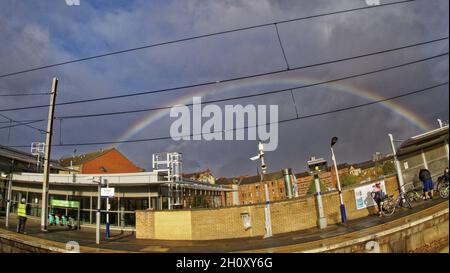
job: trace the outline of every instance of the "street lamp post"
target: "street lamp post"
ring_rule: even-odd
[[[331,142],[331,146],[332,160],[333,160],[334,166],[336,173],[337,183],[340,201],[340,203],[341,219],[343,224],[346,224],[347,221],[346,214],[345,206],[342,193],[339,175],[338,171],[337,164],[334,152],[333,147],[336,143],[338,139],[337,137],[333,137]]]

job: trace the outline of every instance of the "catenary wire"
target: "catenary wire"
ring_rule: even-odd
[[[68,105],[100,101],[123,98],[167,92],[184,89],[208,86],[220,83],[224,83],[260,77],[273,75],[283,73],[283,72],[299,70],[341,62],[356,59],[372,56],[376,55],[400,50],[414,47],[428,44],[445,40],[449,38],[448,36],[430,40],[424,42],[416,43],[394,48],[350,57],[324,62],[292,68],[289,70],[285,69],[239,77],[226,79],[227,80],[205,82],[197,84],[154,90],[113,96],[109,96],[89,99],[56,103],[56,106]],[[15,111],[25,110],[49,107],[49,104],[39,105],[1,109],[0,112]]]
[[[192,40],[210,37],[236,32],[259,28],[270,26],[276,24],[281,24],[306,20],[322,17],[358,11],[379,8],[396,5],[410,3],[418,0],[406,0],[404,1],[400,1],[376,5],[371,5],[355,8],[324,13],[291,19],[278,21],[270,23],[256,25],[247,27],[243,27],[229,30],[195,36],[191,37],[147,45],[101,54],[91,56],[42,66],[26,69],[20,71],[12,72],[0,75],[0,78],[3,78],[26,73],[50,68],[80,62],[121,54],[165,45],[190,41]]]
[[[223,133],[227,131],[233,131],[242,130],[255,127],[265,126],[273,124],[280,124],[289,122],[297,120],[301,120],[346,111],[360,108],[365,107],[379,103],[413,95],[430,91],[442,86],[448,85],[448,81],[421,89],[386,98],[352,106],[337,109],[303,116],[286,119],[280,121],[272,122],[268,122],[264,124],[260,124],[251,126],[246,126],[239,128],[232,128],[228,130],[223,130],[197,134],[191,134],[177,137],[181,138],[186,137],[191,137],[197,135],[207,135],[212,134]],[[93,142],[79,143],[68,143],[60,145],[51,145],[57,147],[84,146],[102,145],[145,142],[164,140],[172,139],[172,136],[166,136],[162,137],[118,141]],[[27,147],[30,145],[15,145],[8,147],[15,148],[20,148]]]

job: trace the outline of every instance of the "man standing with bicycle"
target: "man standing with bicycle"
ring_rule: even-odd
[[[449,180],[449,169],[447,166],[444,171],[444,175],[442,177],[443,181],[447,182],[448,184]]]
[[[438,178],[437,188],[436,186],[436,188],[439,194],[442,198],[448,198],[449,192],[449,188],[448,190],[449,184],[449,172],[448,167],[446,167],[443,175]]]
[[[419,178],[421,182],[422,180],[423,186],[423,192],[424,194],[423,199],[425,200],[429,199],[433,199],[433,184],[430,172],[426,169],[421,169],[419,172]]]

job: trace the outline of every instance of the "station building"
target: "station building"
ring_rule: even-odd
[[[113,197],[109,198],[109,209],[105,198],[101,198],[101,222],[106,223],[106,215],[108,211],[111,228],[135,228],[135,211],[149,209],[158,210],[203,207],[219,207],[224,206],[223,191],[231,191],[228,187],[183,178],[181,171],[181,154],[175,153],[154,154],[154,170],[150,172],[108,173],[108,169],[113,169],[105,162],[99,168],[103,171],[92,173],[78,173],[84,168],[80,167],[77,171],[61,167],[50,174],[49,187],[49,204],[54,200],[78,201],[80,205],[80,221],[82,225],[94,225],[96,220],[95,216],[99,191],[99,186],[113,188],[115,192]],[[34,172],[26,169],[10,172],[3,170],[0,179],[0,186],[2,209],[6,208],[6,202],[9,183],[11,180],[11,213],[16,213],[19,200],[26,198],[30,211],[30,217],[40,217],[42,204],[41,202],[42,196],[43,174]],[[50,206],[49,211],[55,214],[67,215],[76,218],[77,211],[67,208],[54,208]],[[91,161],[106,154],[100,153],[95,157],[89,156],[91,164],[96,165]],[[1,156],[6,160],[11,154],[5,154]]]
[[[397,155],[400,165],[400,171],[406,187],[422,188],[422,184],[419,178],[419,171],[424,168],[428,169],[432,175],[432,179],[435,183],[438,177],[443,175],[445,168],[449,166],[449,126],[447,125],[410,138],[404,141],[397,150]]]

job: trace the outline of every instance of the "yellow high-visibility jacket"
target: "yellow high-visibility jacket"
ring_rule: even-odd
[[[27,217],[26,210],[26,204],[24,204],[20,203],[18,207],[18,216],[25,217]]]

